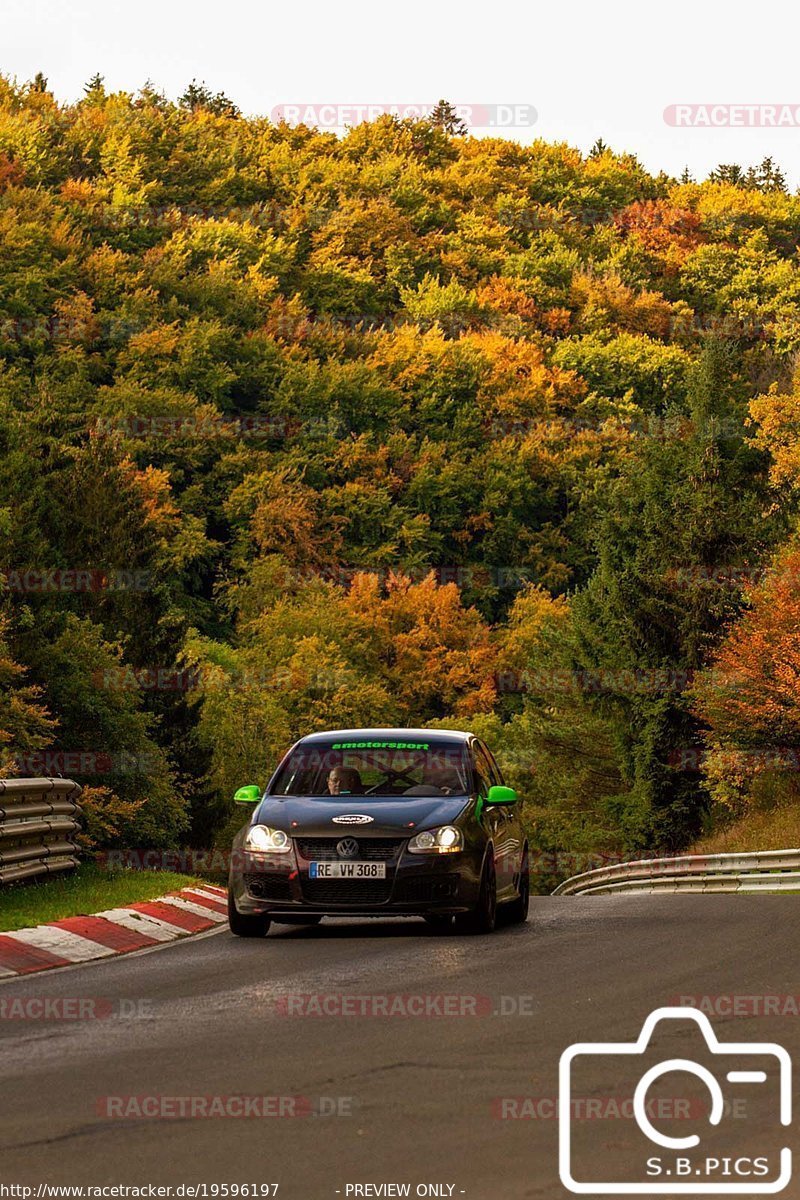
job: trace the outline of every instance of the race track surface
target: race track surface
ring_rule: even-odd
[[[0,984],[0,1182],[80,1184],[279,1183],[283,1200],[333,1200],[355,1184],[410,1183],[452,1185],[452,1194],[476,1200],[566,1196],[558,1175],[558,1126],[553,1110],[560,1053],[573,1042],[633,1041],[650,1011],[685,997],[716,997],[715,1031],[725,1041],[779,1042],[800,1062],[800,1017],[764,998],[799,994],[800,896],[621,896],[589,898],[533,898],[528,925],[474,938],[438,934],[419,921],[327,921],[314,930],[276,926],[264,941],[235,940],[226,930],[161,949]],[[166,1115],[168,1098],[302,1097],[283,1104],[283,1117]],[[773,1118],[758,1104],[719,1134],[727,1151],[774,1135]],[[636,1130],[622,1118],[600,1140],[608,1171],[628,1160]],[[35,998],[73,1003],[81,997],[97,1014],[81,1019],[32,1020]],[[371,1015],[291,1015],[298,1009],[342,1006],[342,996],[370,997]],[[442,1005],[442,996],[462,1015],[382,1015],[381,1004]],[[607,1079],[592,1077],[594,1096],[629,1094],[637,1075],[624,1070]],[[690,1021],[671,1031],[669,1053],[691,1057],[698,1032]],[[160,1116],[137,1116],[128,1097],[149,1097],[165,1107]],[[535,1116],[520,1120],[509,1098],[532,1097]],[[783,1196],[800,1197],[800,1168]],[[740,1016],[726,1010],[735,996],[737,1000]]]

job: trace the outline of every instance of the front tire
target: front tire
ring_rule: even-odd
[[[457,932],[470,935],[490,933],[495,929],[497,916],[496,875],[493,848],[487,852],[482,873],[478,903],[472,912],[455,915],[455,925]]]
[[[250,938],[265,937],[270,928],[271,922],[270,917],[265,914],[244,915],[239,913],[236,907],[232,891],[228,891],[228,922],[231,933],[239,937],[246,937]]]

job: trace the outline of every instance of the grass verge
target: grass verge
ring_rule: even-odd
[[[84,864],[75,871],[65,875],[0,887],[0,932],[8,932],[72,916],[91,914],[104,910],[154,898],[165,893],[203,882],[195,877],[163,871],[106,870],[93,864]]]
[[[698,841],[686,854],[740,853],[800,848],[800,810],[794,806],[754,812],[741,820]]]

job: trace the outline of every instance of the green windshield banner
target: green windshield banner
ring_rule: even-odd
[[[405,750],[414,750],[427,751],[431,748],[429,743],[418,743],[394,741],[361,741],[357,742],[341,742],[332,744],[332,750],[378,749]]]

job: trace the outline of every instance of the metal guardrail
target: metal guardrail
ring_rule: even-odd
[[[70,780],[48,778],[0,779],[0,885],[71,869],[78,865],[79,848],[76,839],[79,828],[80,811],[78,801],[81,786]]]
[[[685,892],[704,893],[800,890],[800,849],[772,851],[689,856],[633,861],[596,869],[567,879],[556,888],[552,895],[576,895],[609,894],[621,892]]]

